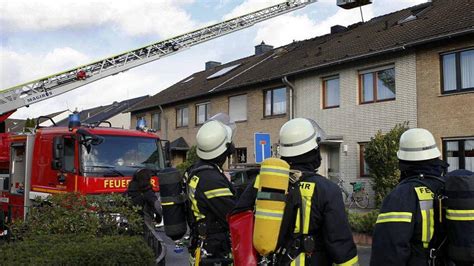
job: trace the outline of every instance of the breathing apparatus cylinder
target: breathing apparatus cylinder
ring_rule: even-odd
[[[161,201],[163,212],[164,226],[166,235],[173,240],[181,239],[185,234],[187,230],[185,201],[186,197],[184,191],[184,181],[179,171],[173,168],[169,168],[159,172],[158,175],[160,190]]]
[[[263,161],[261,165],[260,172],[256,179],[254,187],[258,189],[255,207],[255,221],[253,239],[253,244],[258,253],[264,257],[275,251],[277,244],[285,206],[286,193],[288,193],[289,179],[289,174],[290,166],[284,161],[277,158],[270,158]]]

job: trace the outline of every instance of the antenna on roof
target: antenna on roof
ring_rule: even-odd
[[[362,6],[359,6],[360,9],[361,19],[364,24],[364,19],[363,15]]]

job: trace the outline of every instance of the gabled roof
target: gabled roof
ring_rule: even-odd
[[[280,79],[285,76],[303,73],[373,56],[396,52],[432,42],[462,35],[474,34],[474,5],[471,0],[433,0],[433,1],[374,18],[367,22],[354,24],[348,27],[346,31],[325,35],[304,41],[296,42],[278,48],[266,53],[239,59],[211,69],[197,72],[144,101],[139,105],[130,110],[134,112],[199,97],[211,96],[212,94],[260,83]],[[206,79],[211,75],[225,68],[240,63],[240,66],[226,74],[213,79]]]
[[[189,150],[189,146],[186,141],[183,137],[179,137],[170,143],[170,150],[177,151],[185,151]]]
[[[119,102],[115,102],[109,105],[96,107],[84,110],[79,112],[80,120],[83,123],[87,124],[91,124],[106,120],[111,118],[125,111],[131,107],[144,100],[149,96],[142,96],[135,98],[126,100]],[[67,126],[68,122],[68,118],[55,123],[59,126]]]
[[[21,119],[17,119],[9,118],[5,120],[5,132],[17,133],[22,132],[23,132],[26,120]]]

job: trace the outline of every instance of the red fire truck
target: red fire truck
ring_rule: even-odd
[[[165,153],[162,147],[162,142],[156,134],[147,132],[143,130],[129,130],[91,125],[82,125],[77,121],[70,121],[70,127],[58,127],[38,128],[35,133],[12,135],[4,133],[0,135],[0,170],[2,174],[0,178],[0,207],[9,219],[13,219],[25,216],[29,207],[36,197],[44,198],[51,194],[71,192],[78,192],[83,194],[122,193],[126,190],[133,174],[139,168],[149,168],[158,171],[166,167],[165,162]],[[158,192],[158,180],[156,176],[152,181],[153,188]],[[71,115],[72,119],[76,119],[75,115]]]

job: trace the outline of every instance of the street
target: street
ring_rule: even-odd
[[[165,241],[167,248],[166,261],[166,265],[175,266],[189,265],[187,249],[185,247],[182,253],[178,253],[174,252],[174,246],[175,248],[174,242],[170,239],[161,231],[160,234]],[[371,250],[371,246],[358,246],[358,250],[359,262],[360,266],[368,266],[370,261]]]

